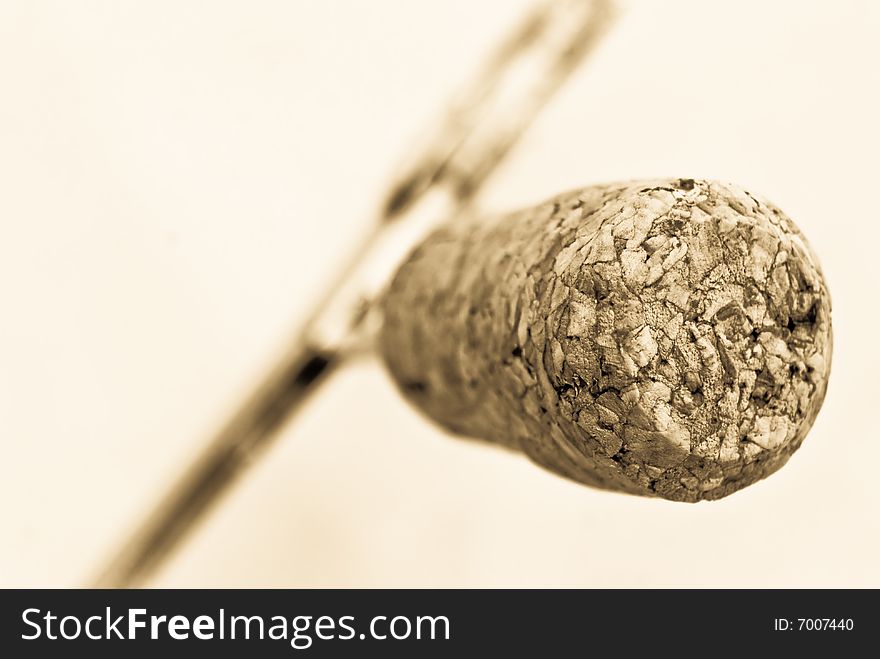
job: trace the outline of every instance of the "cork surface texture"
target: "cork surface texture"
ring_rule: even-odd
[[[507,215],[450,222],[423,242],[399,269],[383,300],[384,326],[378,341],[385,363],[407,399],[449,431],[516,449],[552,471],[594,487],[688,502],[721,498],[778,470],[802,443],[822,404],[830,371],[832,342],[830,298],[817,259],[798,228],[777,207],[737,186],[694,179],[669,179],[594,186],[564,194],[538,206]]]

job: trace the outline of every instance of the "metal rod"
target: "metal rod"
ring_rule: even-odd
[[[141,584],[164,559],[192,526],[220,497],[277,433],[280,426],[300,408],[308,396],[337,364],[339,356],[302,347],[287,357],[267,381],[241,408],[183,475],[95,582],[95,587],[135,586]]]
[[[549,0],[538,7],[501,46],[477,80],[443,122],[437,135],[393,184],[375,224],[314,311],[286,355],[181,476],[93,582],[93,587],[130,587],[144,584],[262,450],[278,435],[280,429],[339,365],[368,339],[377,321],[374,303],[399,262],[427,231],[467,206],[540,110],[604,33],[612,16],[610,0]]]

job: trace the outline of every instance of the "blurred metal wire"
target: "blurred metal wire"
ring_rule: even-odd
[[[150,515],[136,528],[92,585],[96,587],[141,586],[183,540],[201,518],[266,446],[328,374],[364,345],[380,320],[373,304],[403,256],[432,228],[445,218],[457,215],[470,203],[545,104],[594,47],[611,22],[613,14],[611,0],[550,0],[538,6],[503,42],[440,125],[436,134],[393,182],[373,226],[277,365],[158,503]]]

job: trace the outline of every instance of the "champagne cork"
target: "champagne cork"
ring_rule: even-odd
[[[687,502],[722,498],[778,470],[801,444],[817,416],[826,391],[832,351],[831,301],[817,260],[798,227],[775,206],[739,187],[707,180],[671,179],[598,185],[560,195],[538,206],[507,215],[452,221],[433,233],[402,263],[383,300],[384,325],[378,341],[386,366],[408,400],[448,431],[520,451],[544,468],[593,487]]]

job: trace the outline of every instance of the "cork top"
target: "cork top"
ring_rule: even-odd
[[[778,208],[737,186],[695,179],[672,179],[597,186],[561,195],[536,208],[448,227],[430,237],[400,270],[388,294],[383,342],[386,360],[408,397],[448,429],[520,449],[541,464],[586,484],[685,501],[720,498],[777,470],[803,441],[824,398],[831,359],[830,298],[817,261],[799,229]]]

